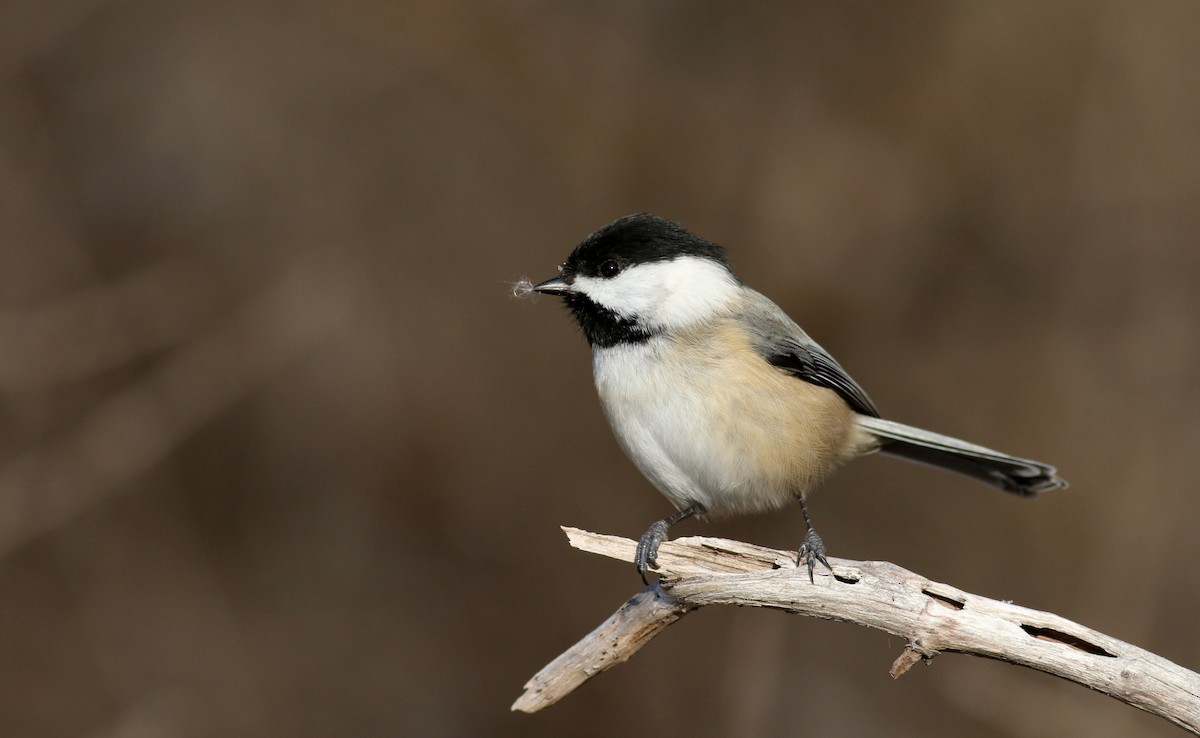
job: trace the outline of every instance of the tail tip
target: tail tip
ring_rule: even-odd
[[[1010,475],[1001,473],[996,473],[997,482],[1006,490],[1024,497],[1036,497],[1045,492],[1069,488],[1068,482],[1057,474],[1055,468],[1033,468],[1025,472]]]

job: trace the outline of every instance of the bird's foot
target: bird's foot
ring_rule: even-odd
[[[806,563],[811,583],[815,584],[814,571],[817,560],[826,567],[832,574],[832,568],[826,558],[826,551],[824,543],[818,534],[810,527],[806,534],[805,540],[798,551],[797,567],[802,563]]]
[[[635,557],[635,564],[644,584],[649,584],[647,576],[647,568],[657,569],[657,562],[656,557],[660,544],[668,538],[669,523],[665,520],[659,520],[652,524],[642,536],[637,546]]]

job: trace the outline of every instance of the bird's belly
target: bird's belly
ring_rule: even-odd
[[[847,456],[854,415],[835,393],[786,375],[755,356],[715,350],[682,356],[662,344],[651,343],[614,347],[596,355],[594,365],[595,379],[604,410],[623,449],[645,476],[679,509],[698,503],[710,514],[753,512],[777,508],[808,492]]]

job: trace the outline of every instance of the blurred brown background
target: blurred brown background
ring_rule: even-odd
[[[886,672],[903,643],[856,627],[751,610],[695,612],[628,663],[538,716],[508,713],[525,680],[640,588],[633,568],[569,551],[558,524],[635,536],[670,509],[622,456],[599,413],[583,340],[553,299],[514,300],[511,280],[548,278],[578,239],[620,214],[653,210],[728,246],[739,274],[782,305],[834,353],[889,416],[1057,464],[1074,487],[1030,504],[938,472],[879,458],[855,463],[814,498],[814,514],[833,556],[890,560],[966,590],[1057,612],[1194,668],[1200,666],[1196,462],[1200,451],[1200,5],[1193,3],[795,3],[792,8],[716,3],[233,2],[6,0],[0,10],[0,734],[7,736],[547,736],[577,735],[1086,736],[1175,735],[1167,723],[1065,682],[997,663],[950,655],[893,683]],[[792,510],[772,516],[678,528],[795,548],[803,525]]]

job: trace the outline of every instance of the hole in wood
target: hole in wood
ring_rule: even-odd
[[[923,589],[922,593],[928,596],[941,604],[956,610],[962,610],[965,606],[965,601],[954,598],[941,594],[933,592],[927,589]]]
[[[1115,657],[1116,655],[1097,645],[1079,637],[1050,628],[1039,627],[1026,624],[1020,626],[1025,632],[1038,639],[1060,643],[1077,649],[1093,655],[1108,657]]]

